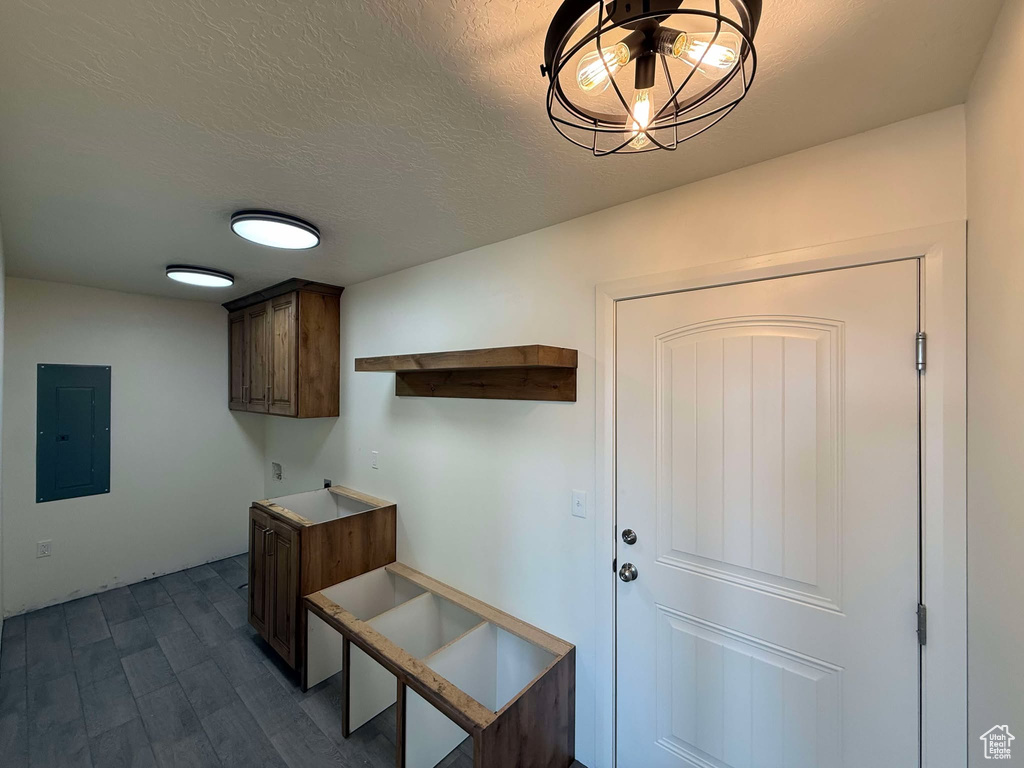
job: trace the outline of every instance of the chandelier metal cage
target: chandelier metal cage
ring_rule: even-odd
[[[590,0],[564,0],[549,25],[541,74],[549,79],[546,104],[551,123],[566,139],[598,156],[676,149],[683,142],[711,128],[737,106],[750,89],[756,72],[756,53],[753,41],[761,16],[761,0],[613,0],[607,3]]]

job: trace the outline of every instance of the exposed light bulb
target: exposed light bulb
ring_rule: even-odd
[[[642,149],[648,145],[650,141],[647,135],[646,130],[650,122],[651,110],[650,89],[639,89],[635,91],[631,112],[633,120],[632,125],[632,134],[633,138],[629,145],[635,149]]]
[[[742,41],[738,35],[728,30],[720,30],[717,34],[713,31],[696,33],[681,32],[663,36],[659,42],[659,52],[665,55],[672,56],[697,69],[703,75],[713,80],[720,80],[730,72],[739,60],[739,53],[742,47]]]
[[[583,91],[600,93],[607,89],[611,81],[611,77],[630,61],[630,49],[624,42],[620,42],[615,45],[592,51],[583,56],[579,63],[577,71],[577,81],[579,86]]]

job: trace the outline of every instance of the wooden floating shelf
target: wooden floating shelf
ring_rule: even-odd
[[[396,372],[396,396],[442,397],[576,402],[577,350],[541,345],[520,346],[405,355],[359,358],[355,359],[355,372]]]

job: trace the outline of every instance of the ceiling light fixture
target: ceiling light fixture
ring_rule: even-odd
[[[166,267],[166,275],[173,280],[191,285],[214,288],[231,286],[234,282],[234,277],[229,273],[209,268],[184,265],[171,265]]]
[[[563,0],[549,27],[545,43],[545,59],[540,71],[549,79],[547,110],[553,126],[572,143],[592,151],[595,156],[677,148],[680,143],[707,130],[735,108],[748,92],[757,67],[753,39],[761,17],[761,0],[613,0],[607,3],[590,0]]]
[[[231,218],[231,228],[238,236],[255,243],[271,247],[296,250],[311,249],[320,244],[320,231],[312,224],[296,217],[276,212],[260,210],[243,210],[233,214]]]

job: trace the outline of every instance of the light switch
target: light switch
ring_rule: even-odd
[[[379,469],[379,452],[375,450],[370,452],[371,456],[371,469]]]
[[[572,515],[576,517],[583,518],[587,518],[587,507],[586,492],[579,490],[572,490]]]

